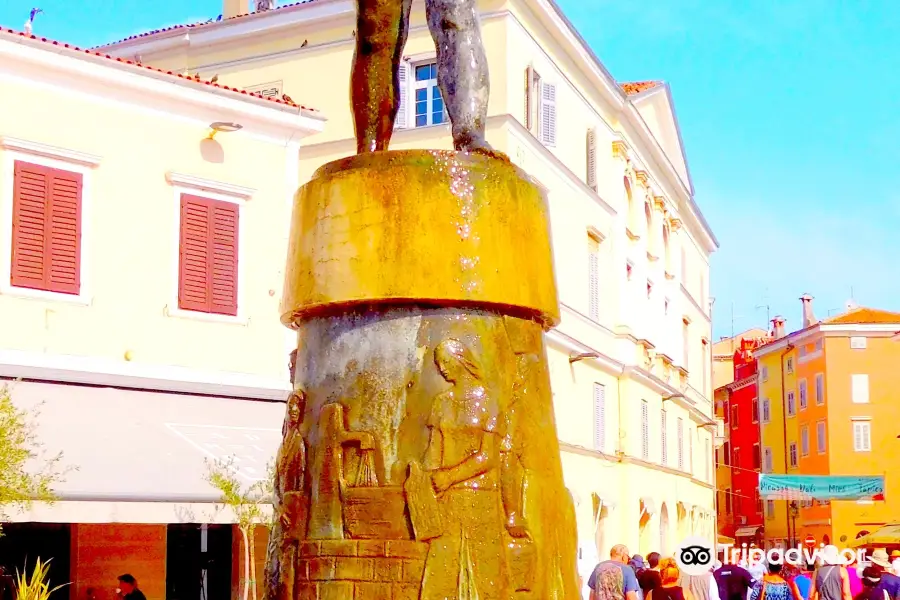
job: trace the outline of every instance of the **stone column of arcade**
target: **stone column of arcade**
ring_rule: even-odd
[[[578,599],[574,508],[563,481],[542,332],[559,321],[546,200],[529,178],[501,155],[423,150],[363,154],[324,165],[296,195],[281,320],[299,332],[294,387],[303,414],[285,427],[299,431],[303,443],[290,445],[303,460],[280,459],[295,471],[276,499],[278,520],[268,572],[279,581],[277,596],[291,600],[340,599]]]

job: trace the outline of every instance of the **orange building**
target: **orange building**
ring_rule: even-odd
[[[900,445],[900,427],[896,420],[900,379],[900,313],[867,308],[851,307],[843,314],[821,321],[814,319],[811,296],[803,296],[803,328],[788,335],[782,335],[757,351],[762,412],[761,427],[764,472],[797,475],[884,475],[886,479],[886,501],[873,503],[842,501],[821,502],[808,500],[793,507],[786,501],[766,501],[766,541],[772,544],[783,541],[794,544],[811,534],[820,542],[840,545],[896,519],[900,506],[900,479],[893,477]]]

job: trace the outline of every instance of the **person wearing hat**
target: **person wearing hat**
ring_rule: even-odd
[[[894,572],[892,563],[885,549],[877,549],[870,557],[871,563],[883,570],[880,581],[872,594],[872,598],[891,600],[900,597],[900,577]],[[895,558],[894,564],[900,560]]]
[[[852,600],[849,576],[836,546],[830,545],[824,547],[821,555],[822,565],[818,567],[812,579],[809,595],[809,600]]]
[[[863,569],[862,578],[863,589],[854,598],[854,600],[876,600],[875,592],[877,587],[880,582],[883,572],[882,568],[873,564]]]

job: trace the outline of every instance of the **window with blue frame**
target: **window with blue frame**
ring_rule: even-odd
[[[436,63],[430,63],[415,66],[415,127],[421,127],[445,123],[447,119],[444,104],[438,84]]]

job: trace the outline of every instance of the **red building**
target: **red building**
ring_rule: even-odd
[[[726,393],[724,399],[724,417],[727,434],[722,454],[725,462],[730,469],[730,489],[725,490],[726,509],[731,515],[735,541],[739,545],[743,543],[762,545],[764,519],[763,504],[758,494],[758,476],[762,467],[762,458],[760,440],[760,408],[757,390],[757,361],[754,355],[756,349],[770,340],[766,338],[741,339],[740,348],[734,353],[734,381],[724,386]]]

